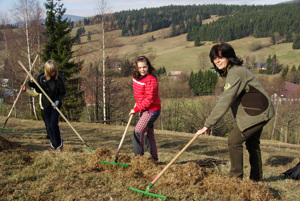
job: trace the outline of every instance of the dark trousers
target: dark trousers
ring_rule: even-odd
[[[62,140],[59,125],[59,112],[55,109],[52,107],[46,107],[48,108],[44,108],[44,116],[47,127],[47,129],[50,139],[51,143],[51,147],[52,147],[55,149],[60,148],[62,145]]]
[[[235,127],[231,132],[228,139],[228,143],[229,153],[231,163],[230,176],[235,177],[243,178],[243,143],[245,142],[246,147],[249,153],[249,159],[251,168],[250,173],[250,179],[257,181],[261,181],[263,176],[262,163],[260,145],[260,138],[264,125],[268,122],[263,122],[247,129],[244,132],[240,131],[238,127]]]
[[[47,121],[46,123],[45,118],[44,109],[41,109],[41,113],[45,126],[47,134],[46,138],[50,139],[50,135],[49,135],[48,131],[47,127],[48,129]]]

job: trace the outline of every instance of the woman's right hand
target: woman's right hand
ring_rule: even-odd
[[[210,129],[204,126],[201,130],[199,130],[194,134],[197,135],[202,135],[200,134],[206,133],[207,137],[209,135],[209,131]]]
[[[129,114],[130,115],[134,115],[135,113],[134,109],[132,109]]]

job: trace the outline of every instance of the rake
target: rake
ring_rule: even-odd
[[[191,141],[177,154],[165,168],[161,171],[147,187],[145,191],[130,187],[130,190],[150,196],[155,197],[153,198],[158,198],[167,199],[167,197],[162,195],[151,193],[149,192],[151,187],[155,184],[155,183],[165,172],[181,155],[196,139],[199,135],[195,135]]]
[[[126,134],[129,127],[131,121],[133,117],[133,114],[131,114],[125,130],[121,140],[118,148],[114,158],[113,162],[101,161],[99,162],[106,164],[121,166],[125,167],[129,167],[129,165],[127,164],[117,163],[118,157],[120,150],[120,149],[122,145]]]
[[[94,151],[92,150],[91,150],[87,143],[86,143],[75,129],[70,123],[60,110],[59,111],[58,107],[55,107],[55,108],[67,123],[79,138],[86,146],[85,150],[90,151]],[[34,82],[39,88],[52,105],[54,105],[53,101],[51,99],[41,87],[31,74],[23,65],[20,61],[18,61],[19,63],[26,72],[32,79]]]
[[[9,119],[13,109],[14,108],[16,103],[17,103],[17,99],[18,100],[20,95],[22,91],[21,87],[16,98],[12,106],[6,119],[2,127],[3,128],[0,128],[1,130],[6,131],[12,132],[12,129],[6,129],[5,127]],[[35,59],[29,72],[31,72],[33,68],[38,57],[38,54],[35,58]],[[29,77],[28,75],[27,75],[23,83],[23,85],[25,85]]]

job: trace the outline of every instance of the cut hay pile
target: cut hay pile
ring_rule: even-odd
[[[182,200],[201,200],[205,199],[210,200],[274,200],[268,188],[261,183],[254,182],[248,179],[243,180],[232,178],[201,166],[201,164],[194,162],[190,162],[183,164],[173,164],[160,178],[151,189],[150,192],[161,195],[166,195],[169,199]],[[148,157],[130,157],[126,155],[123,155],[119,157],[118,163],[125,163],[130,165],[130,168],[119,167],[115,165],[104,164],[99,162],[100,160],[105,161],[113,161],[114,154],[109,150],[104,148],[96,150],[87,160],[88,167],[89,171],[109,172],[115,180],[119,180],[126,184],[131,184],[135,188],[142,190],[145,190],[152,180],[161,172],[165,165],[158,165],[154,163]],[[138,199],[145,199],[144,195],[140,194]]]

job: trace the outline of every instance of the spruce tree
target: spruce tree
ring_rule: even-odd
[[[82,62],[75,63],[72,59],[72,47],[74,43],[77,39],[77,37],[71,37],[71,33],[72,29],[70,20],[62,18],[66,10],[63,6],[64,4],[57,0],[47,0],[45,4],[46,12],[46,16],[45,23],[46,29],[45,34],[48,40],[45,44],[42,54],[42,60],[45,62],[50,59],[52,59],[57,62],[59,71],[63,76],[65,78],[65,82],[67,94],[64,100],[63,109],[67,117],[71,120],[79,120],[80,114],[82,110],[84,103],[83,97],[83,93],[80,89],[81,81],[80,77],[77,76],[81,69]]]
[[[298,34],[295,39],[292,46],[293,49],[300,49],[300,34]]]
[[[271,74],[272,70],[272,59],[270,54],[267,60],[267,66],[266,71],[265,69],[266,74]]]
[[[286,76],[287,76],[289,70],[289,66],[285,67],[282,71],[281,76],[283,79],[284,80],[286,80]]]
[[[201,45],[200,38],[201,37],[197,36],[194,43],[194,47],[195,45],[196,47]]]

